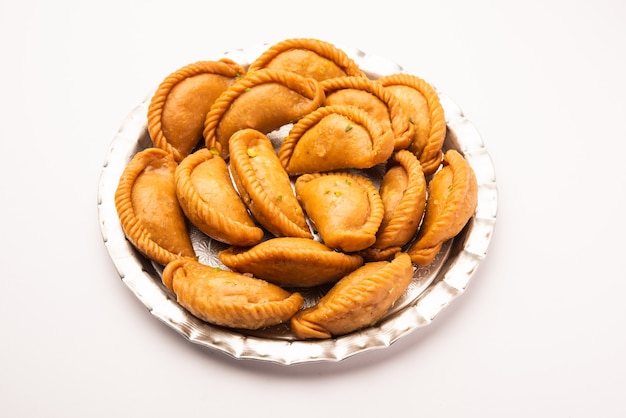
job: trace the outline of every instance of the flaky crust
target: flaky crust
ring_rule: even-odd
[[[265,281],[250,276],[218,269],[200,263],[194,260],[175,260],[165,266],[162,276],[162,280],[165,286],[176,295],[178,303],[195,316],[209,323],[227,327],[245,329],[258,329],[286,322],[300,309],[304,300],[300,293],[292,293]]]
[[[201,61],[187,65],[175,71],[163,80],[152,97],[149,105],[147,117],[149,134],[154,146],[162,149],[172,154],[178,163],[192,151],[202,138],[205,118],[211,106],[220,94],[230,86],[236,78],[244,74],[245,70],[242,66],[228,59],[222,59],[218,61]]]
[[[408,147],[415,133],[414,126],[409,120],[395,95],[385,88],[379,82],[363,77],[337,77],[320,82],[326,94],[325,106],[340,105],[352,105],[363,109],[382,124],[384,129],[393,131],[395,141],[394,150],[404,149]]]
[[[271,142],[265,135],[258,131],[251,129],[244,129],[232,135],[229,142],[231,173],[243,200],[257,221],[270,232],[277,236],[288,236],[308,238],[312,238],[304,213],[294,193],[290,179],[277,157]]]
[[[376,241],[376,235],[384,215],[384,207],[378,191],[370,180],[360,175],[344,172],[309,173],[298,177],[295,184],[296,196],[301,203],[310,220],[315,226],[322,240],[327,246],[347,252],[359,251],[371,246]]]
[[[290,175],[338,170],[349,168],[363,169],[370,168],[387,160],[393,152],[395,142],[393,133],[389,130],[384,130],[382,125],[365,111],[355,106],[343,105],[321,107],[302,118],[294,125],[278,151],[278,155],[282,165]]]
[[[310,287],[335,282],[345,275],[361,266],[363,261],[359,255],[351,255],[335,251],[323,244],[312,239],[287,237],[269,239],[251,248],[240,248],[234,247],[221,251],[218,255],[221,262],[227,267],[235,271],[251,273],[255,276],[279,285],[289,287]]]
[[[316,305],[300,311],[294,315],[290,322],[293,333],[300,339],[325,339],[346,334],[374,324],[381,320],[393,304],[404,292],[408,288],[413,276],[413,267],[409,256],[405,253],[398,253],[391,262],[383,261],[368,263],[338,281],[331,289]]]
[[[420,224],[426,204],[426,180],[421,165],[414,154],[407,150],[399,150],[390,160],[389,167],[383,177],[379,191],[385,208],[385,214],[378,232],[376,241],[373,246],[378,249],[384,249],[390,247],[400,247],[408,243],[415,234]]]
[[[356,253],[361,255],[366,262],[379,261],[387,261],[393,259],[397,253],[402,252],[402,247],[398,246],[394,246],[388,247],[382,249],[372,246]]]
[[[228,155],[228,141],[233,133],[241,129],[252,128],[266,134],[286,124],[295,122],[305,115],[322,105],[324,98],[324,93],[317,81],[288,71],[269,69],[265,69],[249,72],[230,87],[216,100],[206,117],[203,130],[206,148],[218,150],[225,159]]]
[[[174,175],[177,165],[172,155],[158,148],[149,148],[135,154],[122,173],[115,195],[115,206],[125,235],[136,248],[150,259],[164,265],[173,260],[183,257],[196,258],[188,233],[186,222],[176,196]]]
[[[232,183],[228,167],[225,161],[219,156],[207,149],[203,148],[184,158],[176,169],[175,176],[177,197],[185,214],[192,224],[205,234],[219,241],[233,245],[253,245],[259,243],[264,235],[264,231],[255,224],[254,220],[250,217],[244,204]]]
[[[334,77],[349,76],[365,76],[356,63],[342,50],[330,43],[315,39],[307,38],[294,38],[285,40],[273,45],[259,56],[249,67],[249,71],[257,71],[264,68],[275,68],[295,72],[305,77],[310,77],[320,81]]]
[[[435,172],[441,164],[443,154],[442,149],[446,134],[447,127],[443,108],[440,102],[438,93],[429,83],[417,76],[403,73],[384,76],[376,81],[381,84],[398,98],[405,112],[415,124],[415,134],[409,148],[419,159],[425,174],[429,175]]]
[[[415,241],[407,251],[415,263],[421,267],[430,264],[446,241],[456,236],[462,230],[474,213],[477,205],[477,181],[473,169],[460,153],[454,150],[448,150],[444,156],[443,167],[433,176],[428,186],[428,196],[423,221]]]

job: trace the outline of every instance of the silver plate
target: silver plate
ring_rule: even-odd
[[[454,299],[464,292],[477,268],[486,255],[496,223],[497,193],[494,168],[491,159],[475,126],[465,118],[461,109],[444,94],[439,92],[448,127],[444,148],[457,150],[463,154],[476,173],[478,184],[478,206],[475,214],[461,233],[446,244],[435,260],[427,267],[416,268],[411,285],[386,316],[375,326],[337,338],[319,341],[300,341],[293,338],[287,326],[280,326],[258,331],[244,333],[212,325],[198,319],[182,308],[162,284],[160,278],[161,269],[138,252],[127,240],[121,227],[114,202],[114,195],[122,172],[135,153],[152,145],[147,130],[147,111],[151,94],[126,117],[112,142],[101,173],[98,194],[98,209],[101,231],[106,248],[122,280],[153,315],[192,342],[221,351],[235,358],[255,359],[288,365],[315,361],[339,361],[355,354],[389,346],[400,338],[419,328],[431,323],[438,313]],[[343,48],[371,78],[399,72],[409,72],[397,64],[379,56],[375,56],[353,48]],[[211,265],[218,265],[216,254],[224,246],[192,228],[192,240],[201,262]],[[224,56],[232,59],[245,67],[266,49],[267,45],[225,52]],[[313,289],[304,293],[306,304],[313,304],[323,293],[324,289]]]

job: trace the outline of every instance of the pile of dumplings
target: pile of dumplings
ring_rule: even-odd
[[[115,193],[115,206],[126,238],[147,258],[163,266],[161,281],[182,307],[201,320],[231,329],[256,330],[281,324],[287,324],[296,339],[329,339],[363,329],[380,321],[412,282],[415,266],[428,266],[446,242],[458,234],[474,214],[477,203],[477,183],[473,170],[459,151],[442,149],[447,130],[444,113],[435,89],[416,75],[397,73],[371,80],[343,50],[318,39],[290,38],[269,47],[246,67],[228,58],[192,63],[166,76],[152,97],[147,112],[148,130],[153,146],[137,152],[124,169]],[[194,250],[189,233],[191,225],[210,238],[227,245],[217,256],[226,269],[200,263]],[[325,285],[329,290],[314,305],[305,307],[302,289]],[[286,135],[277,146],[267,135],[287,126]],[[382,174],[378,183],[364,173],[377,167]]]

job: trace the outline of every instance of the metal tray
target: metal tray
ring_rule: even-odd
[[[126,238],[120,224],[114,202],[114,195],[121,175],[126,165],[135,153],[152,145],[147,130],[147,110],[152,93],[127,116],[113,140],[104,161],[98,189],[98,209],[101,231],[105,246],[122,280],[154,316],[192,342],[221,351],[237,359],[254,359],[287,365],[300,363],[322,361],[338,361],[365,351],[387,347],[405,335],[432,322],[439,312],[464,292],[477,268],[486,255],[496,223],[497,201],[497,189],[492,161],[476,128],[450,98],[438,90],[445,113],[448,127],[444,148],[457,150],[462,153],[475,171],[478,183],[478,204],[476,213],[458,236],[446,243],[430,266],[416,268],[412,283],[386,316],[375,326],[337,338],[318,341],[295,341],[286,325],[245,333],[209,324],[193,316],[177,303],[160,281],[161,267],[153,263],[138,252]],[[369,54],[354,48],[341,48],[372,78],[399,72],[411,73],[399,65],[382,57]],[[226,247],[192,228],[191,232],[192,240],[200,261],[210,265],[218,265],[217,252]],[[259,45],[254,47],[225,52],[223,56],[232,59],[245,67],[269,46]],[[303,292],[306,305],[312,304],[322,296],[326,289],[315,288]]]

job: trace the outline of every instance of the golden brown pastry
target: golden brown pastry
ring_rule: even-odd
[[[394,150],[404,149],[408,147],[414,135],[414,126],[404,112],[397,98],[389,91],[376,81],[363,77],[337,77],[320,82],[326,94],[325,106],[340,105],[352,105],[361,108],[383,125],[383,129],[393,131],[395,139]]]
[[[357,64],[342,50],[327,42],[315,39],[303,38],[295,38],[282,41],[272,46],[259,56],[249,67],[249,71],[257,71],[264,68],[271,68],[285,70],[297,73],[305,77],[310,77],[319,81],[335,77],[348,76],[356,76],[363,77],[364,73],[359,68]]]
[[[321,107],[299,120],[293,127],[279,149],[278,154],[281,163],[290,175],[330,171],[349,168],[355,168],[359,169],[370,168],[387,160],[393,152],[395,140],[392,130],[387,130],[364,110],[355,106],[337,105]]]
[[[434,173],[440,166],[443,154],[442,149],[447,127],[443,108],[439,100],[439,96],[434,88],[424,80],[414,75],[401,73],[384,76],[377,81],[394,94],[399,100],[402,107],[415,125],[415,133],[409,148],[418,158],[426,175]]]
[[[385,211],[383,219],[377,233],[377,238],[375,244],[358,253],[367,261],[374,261],[389,260],[398,252],[402,251],[402,247],[414,237],[422,219],[426,202],[426,179],[419,162],[414,154],[407,150],[400,150],[391,157],[387,165],[387,169],[383,175],[379,190]]]
[[[262,133],[253,129],[244,129],[233,134],[229,142],[231,173],[244,202],[257,221],[270,232],[277,236],[288,236],[308,238],[312,238],[304,213],[294,193],[290,179],[281,164],[275,152],[271,141]]]
[[[375,324],[383,318],[393,304],[406,290],[413,278],[413,266],[409,257],[406,253],[398,253],[392,261],[382,261],[367,263],[338,281],[331,289],[316,305],[302,310],[295,314],[291,320],[291,328],[296,337],[302,339],[325,339],[346,334]]]
[[[460,153],[454,150],[448,150],[444,156],[443,167],[433,176],[428,185],[428,198],[423,221],[415,241],[407,251],[415,263],[420,266],[425,266],[431,263],[445,242],[454,237],[462,230],[474,213],[477,205],[477,182],[473,169]]]
[[[393,259],[397,253],[402,252],[403,248],[400,246],[392,246],[384,248],[377,248],[372,246],[356,253],[363,257],[365,262],[380,261],[387,261]]]
[[[177,196],[181,206],[188,219],[201,231],[210,237],[222,242],[233,245],[253,245],[259,243],[264,235],[264,231],[258,227],[250,216],[245,205],[233,185],[227,164],[220,156],[204,148],[189,155],[182,160],[175,172],[176,188]]]
[[[267,240],[251,248],[242,248],[232,247],[218,253],[219,260],[227,267],[235,271],[248,273],[278,285],[289,287],[310,287],[335,282],[345,275],[361,266],[363,261],[359,255],[351,255],[335,251],[323,244],[312,239],[287,237],[280,237]]]
[[[298,293],[291,293],[278,286],[250,276],[223,270],[188,259],[172,261],[163,269],[162,280],[165,286],[176,295],[178,303],[195,316],[209,323],[227,327],[245,329],[258,329],[279,324],[287,321],[299,310],[303,303],[303,297]]]
[[[173,260],[183,257],[196,258],[188,233],[186,221],[176,196],[174,176],[177,165],[172,155],[158,148],[149,148],[135,154],[123,171],[115,195],[115,205],[125,235],[138,250],[150,259],[164,265]]]
[[[318,82],[310,78],[305,78],[295,73],[287,71],[270,69],[265,69],[257,71],[250,72],[226,90],[215,102],[205,119],[204,134],[206,147],[210,149],[214,148],[218,150],[224,158],[228,155],[228,140],[236,131],[247,128],[252,128],[266,134],[282,126],[296,121],[320,106],[324,99],[324,93]]]
[[[244,67],[228,59],[223,59],[218,61],[202,61],[185,66],[170,74],[159,86],[152,98],[148,110],[148,130],[154,146],[172,153],[178,163],[192,151],[202,138],[205,118],[211,106],[220,94],[230,86],[237,78],[245,73]]]
[[[416,156],[407,150],[399,150],[391,159],[388,168],[383,177],[379,190],[385,209],[385,213],[377,235],[377,239],[373,246],[380,249],[395,246],[403,246],[414,236],[420,224],[426,203],[426,180],[420,164]]]
[[[384,207],[378,191],[370,180],[360,175],[345,172],[310,173],[298,177],[295,183],[296,195],[307,215],[316,228],[322,240],[327,246],[347,252],[352,252],[362,250],[372,245],[376,240],[376,234],[384,216]]]

